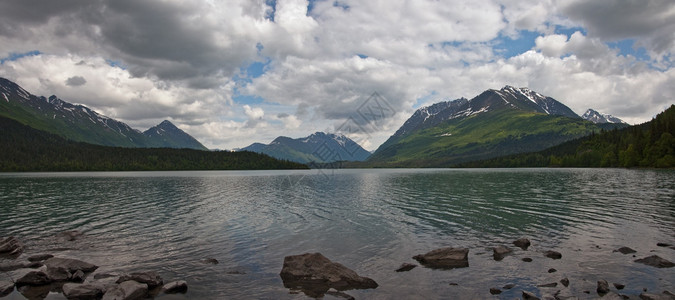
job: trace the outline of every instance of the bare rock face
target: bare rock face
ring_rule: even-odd
[[[49,268],[57,269],[58,268],[62,268],[66,270],[71,273],[73,273],[80,270],[86,273],[92,272],[98,268],[98,266],[79,260],[75,259],[65,258],[53,257],[48,259],[43,263]]]
[[[100,288],[93,285],[74,283],[67,283],[63,285],[62,289],[64,296],[70,300],[93,300],[98,299],[103,295],[103,291]]]
[[[135,281],[139,283],[147,284],[147,287],[150,289],[163,285],[163,279],[155,272],[151,271],[149,272],[138,272],[122,275],[117,281],[117,283],[121,283],[127,281]]]
[[[447,269],[469,267],[468,258],[469,249],[463,248],[457,248],[447,247],[433,250],[425,254],[416,255],[413,258],[420,262],[424,266],[432,268]]]
[[[521,248],[523,250],[527,250],[527,249],[531,244],[531,242],[526,238],[521,238],[513,242],[514,245]]]
[[[305,253],[305,254],[289,256],[285,257],[282,270],[280,274],[285,287],[293,289],[300,289],[306,294],[311,297],[319,297],[324,295],[330,288],[334,288],[338,290],[363,289],[376,288],[378,285],[375,281],[369,278],[360,276],[354,271],[340,264],[331,261],[320,253]]]
[[[24,245],[19,240],[14,237],[10,237],[0,240],[0,254],[5,254],[11,256],[16,256],[20,255],[23,251],[24,249]]]
[[[669,268],[675,266],[675,264],[671,262],[656,255],[651,256],[640,259],[634,261],[640,263],[647,265],[659,268]]]
[[[510,248],[505,246],[499,246],[494,248],[493,249],[493,256],[494,260],[498,261],[502,260],[505,256],[509,254],[514,251]]]

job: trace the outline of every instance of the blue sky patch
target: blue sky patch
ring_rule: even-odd
[[[4,64],[7,61],[14,61],[24,57],[32,56],[36,56],[41,54],[43,53],[37,50],[21,53],[11,53],[7,56],[9,57],[1,58],[0,59],[0,64]]]
[[[541,33],[533,31],[528,31],[524,30],[519,32],[518,36],[515,40],[510,37],[501,35],[493,41],[496,44],[492,47],[496,54],[501,56],[505,58],[509,58],[517,56],[534,48],[535,44],[535,39],[541,35]]]

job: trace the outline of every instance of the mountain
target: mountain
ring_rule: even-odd
[[[451,166],[459,163],[517,153],[539,150],[601,130],[598,126],[581,118],[569,108],[555,99],[540,94],[527,88],[518,88],[507,86],[499,90],[490,89],[469,100],[463,99],[437,103],[431,106],[418,109],[403,126],[373,153],[366,165],[388,167],[434,167]]]
[[[62,100],[53,95],[48,98],[41,96],[36,96],[28,92],[15,83],[0,77],[0,116],[11,118],[36,129],[60,135],[71,140],[106,146],[137,147],[162,147],[206,149],[202,144],[192,142],[193,138],[187,139],[183,131],[182,135],[173,129],[171,134],[159,136],[154,134],[146,135],[122,122],[102,115],[82,105],[75,105]]]
[[[278,159],[282,159],[302,163],[329,163],[339,161],[362,161],[366,159],[370,156],[370,152],[367,151],[351,139],[343,135],[328,134],[321,132],[317,132],[307,137],[294,139],[282,136],[278,137],[269,144],[255,143],[239,150],[241,151],[248,151],[266,154]]]
[[[592,109],[588,109],[582,116],[583,119],[590,121],[597,124],[611,123],[614,124],[627,124],[627,123],[620,119],[611,115],[599,113],[599,112]]]
[[[61,136],[32,128],[13,119],[0,116],[0,162],[0,172],[53,171],[133,171],[162,170],[238,170],[261,169],[306,169],[307,166],[293,162],[281,161],[265,155],[249,152],[233,153],[229,151],[203,151],[192,149],[113,147],[89,144],[66,139]]]
[[[155,145],[150,145],[156,147],[181,148],[186,148],[202,150],[209,150],[194,138],[177,127],[169,121],[165,120],[158,125],[151,128],[142,133]]]
[[[461,167],[597,167],[634,167],[657,168],[675,168],[675,105],[672,105],[649,122],[619,129],[606,130],[577,139],[537,152],[518,154],[462,164]]]

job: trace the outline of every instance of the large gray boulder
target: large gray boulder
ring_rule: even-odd
[[[86,273],[92,272],[98,268],[98,266],[80,260],[67,258],[53,257],[44,261],[44,265],[48,267],[53,269],[62,268],[68,271],[68,272],[73,273],[80,270]]]
[[[148,292],[148,285],[144,283],[141,283],[131,280],[125,281],[107,290],[105,294],[103,295],[102,300],[133,300],[145,298]]]
[[[468,257],[469,249],[463,248],[457,248],[447,247],[433,250],[424,254],[417,255],[412,257],[426,267],[444,269],[460,268],[469,266]]]
[[[100,298],[103,294],[101,288],[94,285],[75,283],[67,283],[62,286],[63,295],[70,300],[95,300]]]
[[[378,285],[373,279],[360,276],[354,271],[341,264],[337,263],[331,261],[320,253],[305,253],[305,254],[289,256],[285,257],[282,269],[280,275],[285,287],[293,289],[299,288],[306,294],[311,297],[322,297],[331,287],[338,290],[361,289],[376,288]]]

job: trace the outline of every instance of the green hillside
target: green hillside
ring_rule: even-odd
[[[378,149],[368,161],[369,166],[380,167],[445,167],[454,165],[459,163],[496,157],[510,154],[544,149],[572,139],[587,135],[600,129],[596,124],[580,119],[514,109],[502,109],[478,114],[463,118],[451,119],[433,127],[417,131],[408,135],[389,140]]]
[[[268,156],[251,152],[205,151],[189,149],[154,148],[135,148],[109,147],[89,144],[67,140],[57,135],[35,129],[8,118],[0,117],[0,154],[0,172],[46,171],[133,171],[156,170],[238,170],[261,169],[305,169],[305,165],[287,161],[278,160]]]
[[[617,129],[607,131],[603,130],[598,133],[571,141],[539,152],[522,154],[463,164],[460,167],[636,167],[659,168],[675,168],[675,104],[658,115],[651,121],[643,124],[617,130]]]

